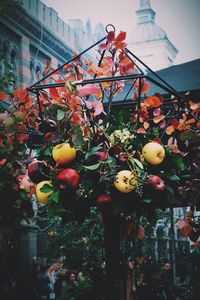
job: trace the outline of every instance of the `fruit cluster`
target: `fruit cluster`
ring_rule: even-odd
[[[39,203],[43,205],[51,203],[51,199],[55,199],[55,193],[59,200],[60,195],[63,191],[71,197],[77,197],[86,198],[92,195],[95,204],[101,208],[109,203],[115,203],[115,199],[113,199],[116,195],[121,196],[135,193],[141,196],[146,186],[151,190],[162,192],[165,188],[165,183],[163,179],[157,175],[147,172],[148,166],[153,167],[160,165],[163,161],[165,157],[165,149],[160,143],[151,141],[147,143],[142,147],[140,160],[136,159],[129,152],[123,162],[120,161],[120,154],[118,153],[115,155],[107,149],[106,150],[97,146],[89,150],[82,160],[78,154],[79,150],[68,142],[64,142],[56,145],[52,148],[50,162],[42,161],[35,159],[28,165],[28,174],[31,181],[36,184],[36,196]],[[116,164],[118,167],[112,176],[110,171],[109,179],[107,173]],[[111,143],[110,149],[111,151],[113,146]],[[82,169],[79,168],[82,163]],[[76,201],[71,198],[70,201]],[[115,163],[118,158],[119,162]]]

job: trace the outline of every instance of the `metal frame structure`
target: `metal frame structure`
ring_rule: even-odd
[[[106,300],[120,300],[119,283],[119,277],[118,277],[120,266],[119,267],[120,255],[120,239],[119,232],[120,216],[112,216],[108,213],[109,214],[105,214],[105,229],[104,233],[105,241],[105,248],[106,266],[107,282],[108,286],[107,291]],[[188,109],[190,109],[185,102],[185,97],[178,92],[135,55],[131,51],[126,48],[123,51],[126,56],[132,60],[137,60],[133,62],[139,70],[140,74],[106,77],[102,78],[98,78],[94,77],[93,79],[82,80],[73,82],[76,85],[83,85],[106,82],[124,80],[139,80],[139,85],[137,103],[139,109],[141,101],[142,100],[141,95],[142,79],[148,80],[152,83],[163,89],[167,94],[172,95],[178,100],[177,105],[179,107],[183,105]],[[41,122],[43,122],[43,118],[41,106],[39,97],[40,91],[51,88],[64,87],[66,82],[56,83],[42,84],[42,82],[64,67],[83,55],[106,39],[107,35],[101,39],[77,55],[73,57],[65,63],[46,75],[42,78],[26,89],[30,92],[35,94],[37,98],[38,105],[40,112]],[[144,73],[137,65],[137,61],[141,64],[148,70],[150,74],[153,74],[154,78],[149,75],[144,74]],[[106,27],[106,32],[109,33],[109,27],[111,27],[111,31],[115,31],[114,25],[108,24]],[[30,130],[24,133],[36,135],[41,135],[41,134]],[[103,59],[105,52],[103,49],[101,57],[99,61],[99,67]],[[123,107],[125,101],[121,101],[119,105]],[[126,100],[128,94],[127,93],[124,100]],[[173,114],[173,108],[171,112]]]

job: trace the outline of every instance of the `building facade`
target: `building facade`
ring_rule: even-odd
[[[137,25],[134,29],[131,36],[129,43],[129,49],[137,56],[148,66],[154,71],[172,66],[177,55],[178,51],[174,45],[170,41],[167,36],[167,34],[162,28],[157,25],[155,21],[155,17],[156,13],[151,7],[150,0],[140,0],[139,8],[136,12],[138,19]]]
[[[98,24],[92,33],[91,24],[89,20],[84,27],[81,20],[69,20],[68,24],[58,17],[58,13],[52,8],[47,6],[39,0],[21,0],[20,4],[16,4],[13,9],[8,10],[0,15],[0,48],[1,52],[0,59],[0,77],[5,73],[15,76],[15,85],[29,86],[42,76],[42,72],[45,61],[48,60],[53,68],[56,68],[64,63],[74,55],[75,51],[79,52],[84,49],[90,46],[100,38],[106,34],[102,24]],[[88,55],[94,55],[94,52]]]

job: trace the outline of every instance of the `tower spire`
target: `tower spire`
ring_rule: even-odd
[[[138,16],[138,24],[150,22],[155,22],[155,12],[151,7],[150,0],[140,0],[140,4],[139,8],[136,12],[136,13]]]
[[[151,8],[150,0],[140,0],[140,9],[144,9],[145,8],[146,9]]]

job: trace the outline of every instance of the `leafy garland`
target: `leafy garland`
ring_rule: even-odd
[[[151,87],[150,83],[143,79],[139,83],[139,79],[127,82],[123,80],[102,82],[98,84],[91,84],[81,85],[80,81],[86,78],[98,78],[121,75],[139,74],[139,70],[127,54],[125,41],[126,33],[121,31],[115,38],[115,32],[108,32],[106,43],[101,44],[97,53],[99,60],[97,64],[81,57],[77,58],[63,68],[62,72],[56,72],[50,77],[55,83],[66,82],[65,87],[55,88],[39,91],[39,103],[34,95],[17,87],[12,96],[0,92],[1,108],[0,119],[1,125],[0,140],[1,144],[0,159],[1,168],[0,173],[1,182],[0,192],[4,200],[1,204],[2,208],[7,200],[13,215],[19,215],[18,221],[23,217],[31,217],[35,214],[31,208],[33,203],[39,207],[46,207],[50,215],[59,215],[66,221],[74,218],[82,222],[89,214],[90,207],[96,205],[104,212],[108,211],[125,216],[133,215],[138,221],[141,215],[151,218],[151,213],[157,206],[162,208],[181,204],[181,198],[180,187],[184,181],[183,176],[188,167],[188,149],[185,141],[199,136],[200,123],[198,118],[199,110],[199,103],[188,98],[187,103],[181,106],[177,99],[171,99],[170,104],[158,93],[151,96],[146,96]],[[114,110],[112,105],[116,96],[126,89],[127,83],[133,85],[132,104],[128,110]],[[163,157],[159,163],[149,162],[144,153],[144,148],[149,142],[160,147],[164,153]],[[69,148],[59,155],[69,157],[61,162],[53,155],[63,144]],[[126,171],[122,183],[129,192],[118,185],[120,171]],[[48,63],[45,72],[53,71]],[[6,222],[3,213],[0,220],[2,224]],[[72,178],[69,174],[69,169],[74,171]],[[63,179],[60,173],[65,174]]]

